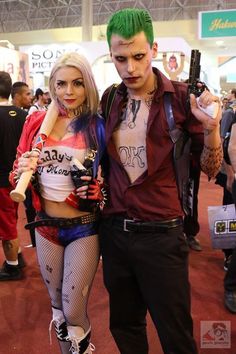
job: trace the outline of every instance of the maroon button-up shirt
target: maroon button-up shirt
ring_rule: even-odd
[[[170,138],[168,123],[165,113],[163,97],[165,93],[172,93],[172,108],[177,128],[184,126],[190,133],[192,138],[192,150],[194,154],[200,154],[203,147],[203,130],[202,126],[187,108],[187,84],[179,82],[172,82],[168,79],[158,70],[154,68],[152,69],[157,76],[157,84],[158,88],[155,92],[149,114],[146,141],[146,146],[148,170],[135,181],[131,183],[127,174],[122,164],[112,137],[113,132],[115,127],[119,124],[123,105],[127,94],[127,87],[122,83],[118,86],[109,116],[106,123],[106,140],[110,163],[107,179],[110,191],[110,200],[104,211],[104,215],[119,214],[126,214],[130,217],[148,221],[167,220],[184,215],[181,206],[178,194],[173,163],[173,144]],[[104,113],[109,89],[107,89],[102,98],[102,109]]]

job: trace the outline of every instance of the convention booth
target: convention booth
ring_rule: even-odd
[[[29,82],[30,80],[30,74],[29,67],[28,56],[25,52],[15,50],[11,48],[1,47],[0,45],[0,69],[1,71],[5,71],[9,73],[12,79],[12,82],[19,81]]]

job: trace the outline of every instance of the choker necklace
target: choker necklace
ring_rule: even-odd
[[[63,118],[68,118],[73,119],[79,116],[83,113],[86,113],[87,111],[87,107],[85,103],[82,104],[78,107],[74,109],[67,109],[63,104],[59,103],[58,102],[59,111],[59,115]]]
[[[71,119],[75,119],[73,118],[80,116],[83,111],[83,105],[79,106],[78,108],[74,109],[69,109],[71,110],[66,109],[67,117]]]

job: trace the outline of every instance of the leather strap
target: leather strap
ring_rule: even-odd
[[[114,216],[112,223],[113,225],[118,227],[127,232],[145,233],[154,232],[163,233],[167,233],[169,229],[177,227],[183,224],[183,221],[181,217],[169,220],[146,222],[136,220],[128,219],[122,217]]]
[[[30,230],[28,229],[33,229],[40,226],[49,226],[61,228],[70,228],[76,225],[80,224],[82,225],[92,223],[98,220],[99,215],[98,213],[96,214],[89,214],[78,217],[72,218],[49,218],[39,219],[29,223],[25,225],[25,229]]]

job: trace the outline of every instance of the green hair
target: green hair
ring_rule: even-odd
[[[128,39],[139,33],[143,31],[145,33],[148,43],[152,46],[154,39],[152,20],[149,12],[143,9],[137,9],[127,8],[119,11],[114,14],[110,19],[108,23],[107,30],[107,39],[109,47],[111,46],[111,37],[114,33],[126,39]]]

